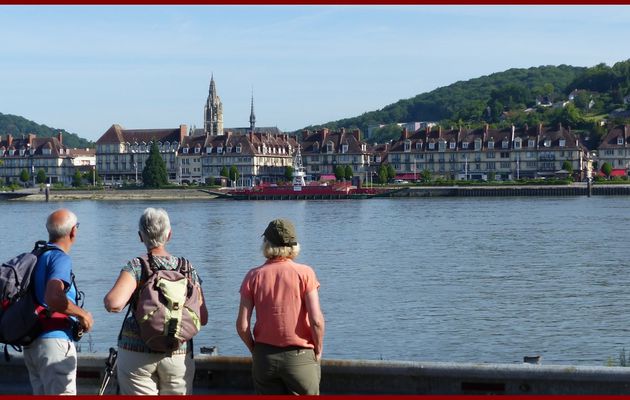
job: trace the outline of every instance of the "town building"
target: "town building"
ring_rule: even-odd
[[[392,165],[398,174],[407,177],[419,175],[424,171],[428,171],[435,177],[457,180],[513,180],[517,179],[566,176],[567,172],[562,170],[564,161],[569,161],[574,172],[583,171],[585,159],[586,149],[571,130],[561,126],[544,128],[542,124],[535,127],[492,129],[487,126],[472,130],[464,128],[453,128],[446,130],[441,128],[420,130],[410,134],[405,129],[398,141],[377,149],[378,155],[376,159]]]
[[[627,125],[617,125],[608,130],[607,134],[603,137],[598,148],[598,161],[600,169],[604,163],[609,163],[615,172],[615,175],[628,176],[628,171],[630,168],[630,146],[627,144],[630,139],[630,127]]]
[[[182,145],[178,152],[178,157],[181,167],[181,182],[214,182],[222,177],[222,172],[229,171],[233,166],[237,169],[239,177],[238,181],[232,184],[242,186],[251,186],[265,182],[276,182],[286,180],[286,168],[292,165],[292,158],[298,144],[295,138],[285,134],[276,134],[264,132],[246,133],[235,133],[228,131],[223,135],[218,136],[204,135],[187,136],[183,140]]]
[[[5,184],[20,183],[20,176],[25,169],[28,173],[30,182],[34,185],[36,173],[43,171],[47,183],[55,183],[70,184],[76,167],[75,162],[77,156],[72,154],[72,150],[63,144],[62,132],[55,137],[38,137],[34,134],[29,134],[19,138],[8,135],[0,137],[0,180]]]
[[[362,177],[370,167],[370,150],[366,142],[361,140],[361,133],[358,129],[348,132],[343,128],[337,131],[331,131],[326,127],[315,132],[303,131],[300,142],[302,147],[301,152],[307,179],[316,180],[334,179],[334,173],[336,165],[351,166],[354,176]]]
[[[166,165],[169,181],[174,183],[178,181],[179,166],[176,159],[177,152],[187,133],[187,126],[181,124],[179,128],[165,129],[126,129],[115,123],[96,141],[96,167],[105,184],[121,184],[125,182],[140,182],[142,178],[142,171],[145,165],[153,141],[157,141],[160,153]]]

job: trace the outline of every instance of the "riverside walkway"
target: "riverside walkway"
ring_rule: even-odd
[[[527,364],[507,364],[385,361],[353,360],[333,360],[323,359],[322,364],[321,394],[340,395],[390,394],[407,395],[457,395],[478,394],[545,395],[556,394],[579,395],[617,395],[630,393],[630,368],[618,367]],[[194,383],[194,394],[254,394],[251,379],[251,358],[196,354],[196,373]],[[107,353],[79,353],[78,392],[82,395],[92,395],[97,394],[104,376]],[[20,355],[0,361],[0,394],[31,394],[28,373]],[[116,394],[115,375],[109,383],[105,394]]]

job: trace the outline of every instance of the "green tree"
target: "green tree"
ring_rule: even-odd
[[[240,176],[239,172],[236,166],[235,167],[234,165],[230,167],[229,172],[229,178],[230,180],[235,182],[238,181],[238,180]]]
[[[379,168],[378,173],[379,183],[383,184],[386,183],[387,183],[388,179],[387,167],[385,165],[381,164]]]
[[[354,173],[352,168],[350,165],[346,165],[344,171],[344,176],[346,180],[352,180]]]
[[[168,176],[165,163],[160,154],[156,141],[152,141],[149,156],[146,161],[145,166],[142,172],[143,186],[149,188],[158,188],[164,186],[168,183]]]
[[[94,183],[99,185],[102,181],[102,177],[98,175],[97,171],[95,169],[91,169],[87,171],[85,171],[82,175],[82,179],[87,182],[91,185]]]
[[[432,173],[430,170],[426,169],[421,172],[421,179],[423,183],[430,183],[432,180]]]
[[[293,177],[294,170],[292,166],[286,166],[285,169],[284,175],[286,180],[288,181],[292,181]]]
[[[336,165],[334,169],[334,172],[336,180],[340,181],[344,179],[345,177],[345,168],[341,165]]]
[[[606,176],[609,179],[612,172],[612,167],[608,162],[604,162],[602,166],[601,167],[601,172],[603,172]]]
[[[37,171],[36,178],[36,182],[40,184],[46,183],[47,178],[46,173],[44,169],[40,169]]]
[[[392,180],[395,178],[396,174],[396,172],[394,168],[391,164],[388,164],[387,167],[387,175],[388,181]]]
[[[562,169],[568,171],[569,175],[573,173],[573,167],[571,162],[567,160],[565,160],[562,165]]]
[[[227,166],[223,166],[220,172],[220,176],[225,177],[227,178],[229,175],[229,171]]]
[[[24,183],[28,182],[30,179],[30,175],[27,169],[22,169],[19,176],[20,181]]]
[[[83,176],[79,170],[77,169],[74,174],[72,180],[72,186],[74,187],[78,187],[82,186],[82,180]]]
[[[574,99],[574,103],[577,108],[585,112],[588,108],[589,103],[591,99],[591,96],[589,92],[585,91],[581,91],[579,92],[578,92]]]

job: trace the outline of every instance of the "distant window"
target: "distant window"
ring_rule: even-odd
[[[435,149],[435,144],[434,142],[431,142],[428,144],[428,148],[431,150]]]
[[[209,154],[212,152],[212,146],[207,146],[206,149],[206,153]]]
[[[507,140],[503,140],[502,143],[502,147],[503,149],[507,149],[509,146],[509,142]]]
[[[480,150],[481,148],[481,140],[482,139],[478,138],[476,139],[475,140],[474,145],[474,149],[476,150]]]
[[[316,141],[313,145],[313,150],[315,151],[319,151],[319,143],[317,142]]]
[[[551,140],[547,139],[545,139],[544,143],[544,147],[550,147],[551,145]]]
[[[492,140],[488,141],[488,149],[494,149],[494,142],[495,141]]]
[[[566,143],[566,140],[564,139],[560,139],[559,142],[559,147],[565,147]]]
[[[367,148],[365,143],[362,143],[361,146],[361,151],[364,152],[365,152]]]
[[[189,149],[188,147],[184,147],[183,150],[183,154],[188,154]]]
[[[416,145],[416,150],[421,150],[422,148],[422,142],[417,142]]]
[[[347,144],[343,144],[342,147],[342,153],[347,153],[348,151],[348,146]]]
[[[51,149],[49,148],[45,148],[43,149],[42,150],[42,154],[47,155],[51,155]]]
[[[242,147],[240,144],[236,146],[236,153],[241,153],[242,149]]]
[[[455,141],[452,141],[449,143],[449,147],[451,150],[456,148],[456,143]]]
[[[535,141],[530,139],[529,141],[528,139],[528,147],[533,148],[535,147]]]
[[[514,144],[515,149],[520,149],[522,144],[522,142],[520,138],[516,138]]]
[[[195,151],[194,149],[195,154],[199,154],[201,149],[200,147],[195,147]]]
[[[462,148],[464,149],[468,149],[468,144],[469,146],[468,142],[462,142]]]
[[[438,144],[439,151],[443,152],[444,150],[445,152],[446,146],[446,142],[444,141],[440,141]]]
[[[617,140],[617,145],[623,145],[624,143],[624,138],[622,137],[618,137]]]
[[[332,142],[328,142],[327,145],[327,153],[332,153],[334,150],[334,146]]]
[[[25,149],[20,149],[19,152],[20,155],[23,156],[25,155]]]
[[[220,146],[218,147],[217,148],[217,154],[221,154],[223,152],[223,148],[224,147]],[[264,146],[263,149],[265,149]]]
[[[10,156],[13,156],[15,152],[15,151],[14,149],[10,149],[8,152]]]

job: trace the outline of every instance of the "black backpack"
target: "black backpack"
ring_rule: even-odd
[[[46,241],[38,241],[31,252],[20,254],[8,261],[4,262],[0,268],[0,343],[5,344],[4,348],[5,358],[9,359],[7,346],[11,345],[16,351],[21,351],[21,346],[30,344],[43,332],[41,321],[47,310],[37,302],[33,288],[34,286],[31,282],[38,259],[45,252],[51,250],[61,250],[56,247],[48,245]]]

